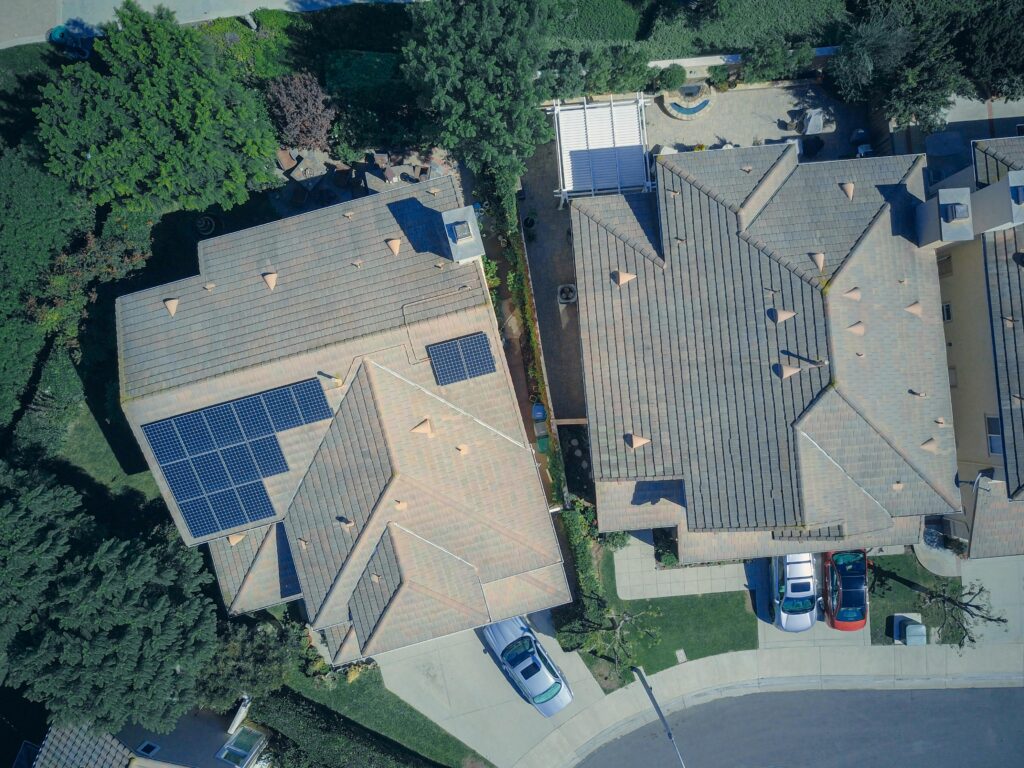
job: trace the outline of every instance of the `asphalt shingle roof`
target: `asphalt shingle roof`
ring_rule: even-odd
[[[127,768],[133,756],[132,751],[110,734],[93,732],[84,726],[54,728],[49,730],[37,756],[33,768]]]

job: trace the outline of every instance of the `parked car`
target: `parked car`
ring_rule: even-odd
[[[862,629],[866,625],[868,606],[867,573],[868,562],[865,550],[829,552],[824,555],[824,609],[828,624],[836,629],[844,631],[854,631]]]
[[[780,556],[772,558],[771,565],[773,620],[783,631],[794,632],[805,631],[813,627],[817,620],[818,596],[818,585],[814,557],[809,553]]]
[[[550,717],[565,708],[573,700],[573,694],[565,677],[555,665],[537,639],[534,633],[520,616],[485,626],[482,631],[485,641],[508,675],[523,694],[543,716]]]

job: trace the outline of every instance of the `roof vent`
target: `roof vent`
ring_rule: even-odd
[[[776,308],[773,307],[768,309],[766,314],[771,321],[777,324],[781,323],[796,316],[796,312],[791,310]]]
[[[435,196],[439,194],[440,193],[440,189],[436,188],[431,188],[427,190],[430,195]]]
[[[434,433],[431,422],[429,418],[425,418],[410,430],[414,433],[425,435],[432,438]]]
[[[676,243],[680,245],[684,245],[687,243],[687,239],[682,237],[677,236],[675,239]]]
[[[381,581],[381,577],[379,574],[375,573],[371,573],[370,576],[371,581],[375,584],[379,584]]]
[[[364,261],[360,259],[358,259],[351,262],[351,265],[357,268],[361,268],[364,263]]]
[[[858,351],[854,353],[859,358],[863,358],[865,355],[866,354],[862,351]]]
[[[228,544],[233,547],[245,539],[246,533],[234,533],[227,537]]]
[[[341,525],[347,529],[354,527],[355,521],[352,519],[343,515],[339,515],[335,518]]]
[[[914,397],[921,398],[927,398],[927,393],[920,391],[910,388],[907,393]]]
[[[866,325],[862,321],[858,321],[853,324],[847,327],[847,331],[856,336],[864,336],[866,329]]]
[[[839,186],[848,199],[852,201],[854,198],[855,190],[855,186],[854,182],[847,181],[845,182],[841,182]]]
[[[676,197],[680,194],[680,190],[671,189],[673,190],[669,190],[670,195],[674,197]]]
[[[930,453],[937,454],[939,446],[937,440],[933,437],[931,437],[921,444],[921,449]]]
[[[1014,393],[1010,395],[1014,401],[1018,403],[1024,402],[1024,395],[1018,393]]]
[[[969,209],[967,204],[959,202],[942,205],[943,209],[942,216],[944,221],[948,223],[966,220],[969,218]]]
[[[394,508],[398,511],[403,511],[407,509],[408,505],[407,501],[401,500],[396,500],[394,503]]]
[[[800,368],[775,362],[771,367],[773,373],[780,379],[784,380],[800,372]]]
[[[277,283],[278,274],[273,271],[262,273],[262,278],[268,287],[272,292],[275,288]]]
[[[745,165],[741,166],[740,170],[747,174],[751,173],[753,169],[752,165],[746,164],[748,165]]]
[[[905,307],[905,311],[911,314],[919,317],[922,315],[923,309],[921,303],[918,301],[916,301],[911,304]]]
[[[862,297],[861,289],[858,287],[854,287],[843,293],[844,297],[854,301],[860,301]]]
[[[1004,323],[1004,327],[1011,328],[1016,324],[1016,320],[1013,316],[1009,315],[1003,315],[1002,319]]]
[[[212,292],[216,286],[216,284],[212,282],[207,282],[209,283],[204,284],[204,290],[209,291],[207,292]]]
[[[178,298],[167,298],[162,301],[169,315],[172,317],[174,316],[177,310],[179,302]]]
[[[305,551],[308,547],[308,543],[306,539],[302,538],[297,538],[297,542],[300,548]]]
[[[825,264],[825,257],[823,253],[819,252],[809,254],[811,259],[819,271],[819,272],[823,273]]]
[[[344,211],[343,216],[347,219],[351,220],[354,216],[354,212],[350,211]]]
[[[460,455],[465,456],[469,454],[469,446],[465,444],[460,444],[456,446],[456,450]]]
[[[394,256],[398,256],[400,251],[401,245],[402,242],[400,238],[392,238],[385,241],[387,245],[393,254]]]
[[[627,445],[630,449],[635,450],[648,444],[652,441],[648,438],[634,433],[627,433],[624,438]]]
[[[631,281],[636,279],[638,275],[620,270],[612,273],[612,278],[617,286],[622,287]]]
[[[946,423],[945,418],[941,416],[934,419],[934,423],[939,426],[941,427],[945,427]]]
[[[897,481],[893,483],[891,487],[893,491],[897,492],[902,491],[904,487],[904,483],[898,479]]]

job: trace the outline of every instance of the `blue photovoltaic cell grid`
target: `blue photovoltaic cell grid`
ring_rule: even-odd
[[[430,345],[427,349],[437,384],[443,386],[495,372],[496,366],[486,335],[481,332],[457,339]]]
[[[198,539],[251,522],[273,517],[275,513],[262,479],[289,471],[277,438],[277,432],[330,418],[332,414],[318,379],[309,379],[295,384],[145,425],[142,429],[192,535]]]

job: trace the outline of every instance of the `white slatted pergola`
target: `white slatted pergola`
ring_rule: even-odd
[[[554,115],[558,158],[560,188],[556,192],[564,201],[573,196],[592,195],[607,192],[649,191],[651,187],[650,170],[647,153],[643,94],[637,93],[632,99],[616,101],[611,97],[606,101],[563,104],[557,101],[547,110]]]

